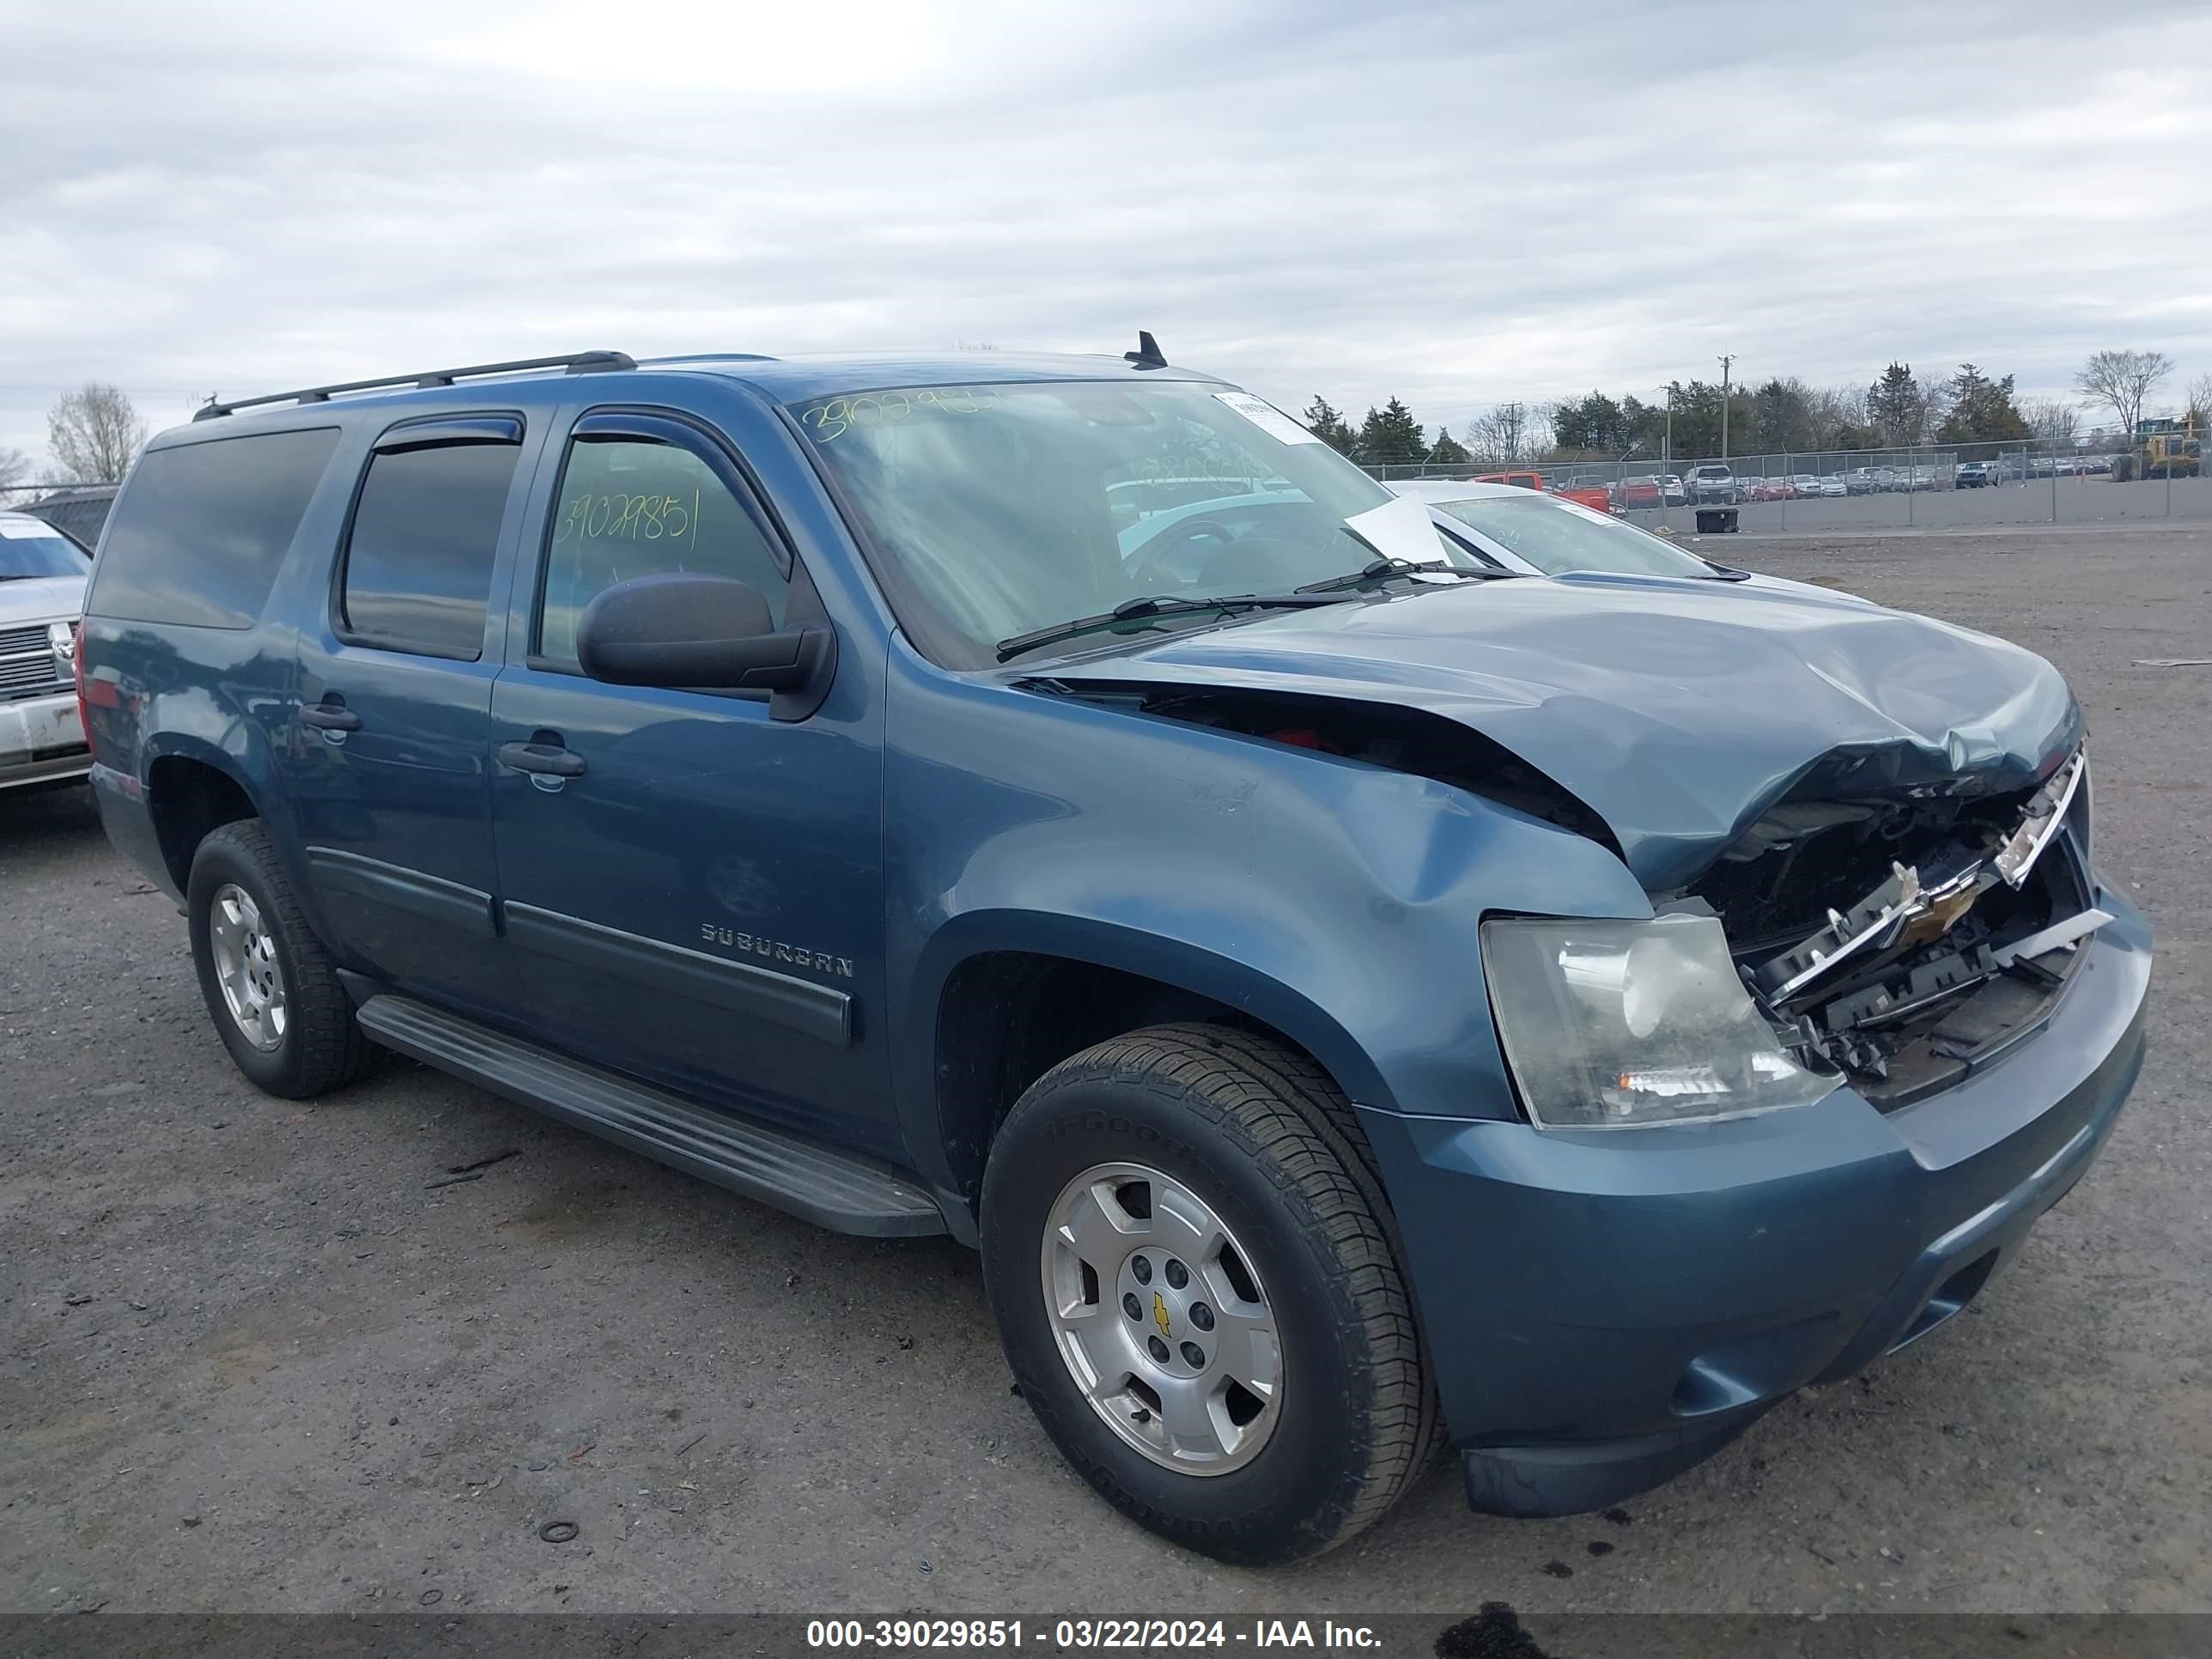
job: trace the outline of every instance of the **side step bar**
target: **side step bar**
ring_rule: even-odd
[[[922,1185],[874,1161],[689,1103],[672,1094],[601,1071],[403,996],[382,993],[368,998],[356,1012],[363,1030],[383,1045],[654,1159],[832,1231],[869,1237],[917,1237],[948,1231],[939,1206]]]

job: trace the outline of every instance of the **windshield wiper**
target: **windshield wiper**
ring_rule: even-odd
[[[1420,562],[1381,556],[1359,570],[1302,586],[1295,591],[1304,595],[1342,591],[1397,575],[1413,574],[1433,574],[1474,580],[1491,580],[1516,576],[1519,573],[1497,568],[1458,567],[1443,561]]]
[[[1324,594],[1301,590],[1291,593],[1267,595],[1249,594],[1194,599],[1141,596],[1121,602],[1109,612],[1066,621],[1003,640],[996,647],[997,659],[1002,663],[1031,650],[1125,623],[1156,617],[1206,613],[1226,616],[1239,611],[1262,608],[1304,608],[1337,602]]]

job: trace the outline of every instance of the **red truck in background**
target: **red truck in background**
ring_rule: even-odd
[[[1552,488],[1547,493],[1553,493],[1599,512],[1612,512],[1615,510],[1607,489],[1603,486]],[[1476,481],[1517,486],[1540,491],[1547,491],[1542,475],[1534,471],[1510,471],[1493,474],[1480,475]]]

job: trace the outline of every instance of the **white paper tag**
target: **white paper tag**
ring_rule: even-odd
[[[1346,520],[1344,524],[1383,556],[1419,564],[1448,562],[1448,554],[1425,504],[1410,497],[1400,496]]]
[[[65,539],[58,530],[34,518],[0,516],[0,538],[13,539],[41,539],[46,538]]]
[[[1218,401],[1279,441],[1286,444],[1311,444],[1322,441],[1317,436],[1261,398],[1242,392],[1213,393]]]

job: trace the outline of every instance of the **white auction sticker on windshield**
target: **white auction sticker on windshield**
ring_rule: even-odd
[[[60,532],[41,521],[30,518],[16,519],[0,517],[0,538],[16,539],[61,539]]]
[[[1310,444],[1322,441],[1317,436],[1265,401],[1243,392],[1213,393],[1217,399],[1255,425],[1285,444]]]

